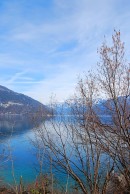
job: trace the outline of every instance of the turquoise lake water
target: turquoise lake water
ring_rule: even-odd
[[[31,142],[30,144],[30,139],[33,135],[33,131],[29,130],[30,131],[17,135],[15,135],[11,137],[5,139],[5,142],[4,142],[7,148],[8,149],[6,150],[11,149],[11,153],[13,161],[14,171],[17,182],[19,181],[21,175],[23,178],[24,182],[28,183],[33,181],[36,179],[37,173],[35,169],[34,170],[34,165],[36,161],[36,159],[33,152]],[[13,183],[12,168],[12,163],[9,159],[9,161],[5,162],[3,171],[2,169],[1,172],[1,176],[2,176],[4,181],[8,183]]]
[[[0,177],[2,181],[0,179],[0,183],[4,184],[2,183],[14,184],[13,174],[12,171],[14,172],[14,176],[17,183],[18,185],[19,183],[21,175],[22,176],[24,183],[27,184],[34,182],[36,180],[39,173],[37,170],[38,168],[38,163],[37,158],[35,154],[35,150],[33,144],[32,146],[32,141],[34,138],[35,134],[33,128],[33,126],[28,123],[25,118],[19,119],[21,118],[4,118],[0,119],[0,129],[1,131],[5,131],[7,132],[5,136],[0,136],[0,149],[1,153],[4,147],[5,151],[6,149],[9,155],[10,152],[11,157],[6,162],[4,159],[4,164],[0,169]],[[58,172],[53,172],[58,180],[66,184],[67,176]],[[48,164],[44,163],[43,167],[43,171],[45,174],[48,173]],[[15,133],[10,134],[10,132],[12,128],[14,129]],[[103,161],[104,160],[104,156],[103,155],[102,160]],[[0,163],[1,165],[1,160]]]
[[[1,184],[5,183],[10,184],[14,184],[14,180],[12,171],[14,172],[14,176],[17,183],[18,185],[19,183],[21,175],[25,184],[28,184],[34,182],[37,178],[39,173],[38,168],[38,161],[35,153],[35,149],[32,143],[32,141],[34,138],[35,133],[33,129],[33,126],[26,122],[25,118],[20,119],[19,117],[17,118],[0,118],[0,130],[2,131],[6,131],[7,133],[3,138],[3,134],[0,139],[0,151],[2,152],[3,148],[7,151],[8,155],[12,155],[11,156],[8,160],[4,160],[4,166],[3,164],[1,168],[0,166],[0,180],[2,179]],[[58,172],[54,172],[57,178],[63,183],[65,181],[66,183],[66,175],[62,175]],[[48,167],[49,169],[48,164],[44,163],[43,167],[43,171],[45,174],[49,172]],[[11,134],[10,130],[11,132],[12,126],[15,132],[14,134],[14,132]],[[0,164],[2,163],[0,160]]]

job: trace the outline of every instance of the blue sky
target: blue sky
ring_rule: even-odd
[[[104,39],[104,34],[109,44],[112,35],[115,29],[121,31],[121,39],[125,42],[126,54],[129,59],[130,49],[130,0],[0,0],[0,84],[9,88],[17,92],[23,93],[32,97],[44,103],[45,104],[49,102],[51,95],[56,95],[57,100],[62,101],[69,97],[73,94],[77,81],[77,77],[90,70],[96,71],[99,58],[97,51]]]

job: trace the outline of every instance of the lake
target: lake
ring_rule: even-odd
[[[30,142],[30,138],[33,138],[34,132],[30,128],[27,130],[24,129],[22,125],[21,126],[21,130],[19,134],[8,135],[8,137],[4,137],[6,138],[2,140],[2,144],[5,144],[7,150],[10,150],[14,164],[14,167],[15,177],[18,182],[20,178],[20,176],[22,176],[24,181],[28,183],[33,181],[36,179],[37,173],[35,169],[34,168],[34,164],[36,159],[33,153],[32,146]],[[7,161],[4,165],[4,170],[1,170],[0,176],[1,175],[5,182],[9,183],[13,183],[12,170],[12,166],[11,168],[12,163],[11,161]]]
[[[17,183],[18,184],[20,180],[21,175],[22,176],[24,183],[27,184],[34,182],[36,180],[39,173],[38,168],[39,167],[37,157],[35,150],[36,151],[31,141],[35,139],[35,130],[33,129],[34,125],[32,121],[33,120],[31,120],[25,116],[25,117],[16,116],[12,117],[7,116],[5,117],[0,118],[0,131],[5,132],[4,135],[5,136],[1,135],[0,142],[0,151],[2,152],[3,148],[9,152],[11,157],[6,161],[4,161],[4,165],[1,167],[0,176],[2,179],[2,183],[14,184],[14,180],[13,175],[14,172],[14,176]],[[53,174],[55,174],[56,178],[62,182],[64,184],[66,184],[67,178],[67,176],[59,171],[53,171]],[[69,139],[66,138],[68,145],[67,151],[68,151],[68,149],[71,154],[70,156],[72,160],[79,161],[77,157],[73,157],[73,152],[74,154],[73,146],[71,149],[71,143],[69,143]],[[46,173],[50,172],[50,167],[45,161],[43,167],[43,171],[46,175]],[[48,120],[47,123],[46,121],[48,129],[49,128],[53,136],[53,128],[50,127]],[[106,160],[106,156],[102,155],[101,160],[102,163]],[[62,134],[65,138],[66,134],[63,128]],[[60,123],[60,127],[62,127],[62,122],[58,122]],[[57,144],[58,142],[58,138],[56,138]],[[104,167],[103,165],[103,170],[105,173]],[[43,125],[41,122],[41,126]],[[57,120],[54,121],[57,122]]]
[[[8,116],[4,116],[0,117],[0,132],[1,130],[2,134],[0,137],[0,151],[7,150],[8,154],[12,157],[8,159],[3,161],[4,163],[0,161],[2,165],[2,167],[0,167],[0,178],[2,179],[1,183],[3,183],[14,184],[13,171],[14,173],[15,179],[18,185],[21,176],[22,176],[24,183],[27,184],[34,182],[36,180],[39,173],[39,167],[37,158],[34,146],[33,146],[32,142],[35,138],[35,133],[34,128],[33,130],[34,125],[30,119],[26,117],[22,117],[17,115],[11,117],[7,115]],[[67,181],[64,179],[66,175],[61,175],[61,173],[57,172],[55,172],[57,178],[58,178],[63,181],[61,182]],[[44,174],[48,173],[48,167],[49,169],[48,164],[44,163],[43,170]]]

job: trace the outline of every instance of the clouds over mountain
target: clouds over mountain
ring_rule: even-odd
[[[55,0],[45,1],[47,0],[18,1],[14,0],[10,2],[6,0],[0,2],[0,39],[1,43],[0,52],[0,83],[18,92],[22,92],[26,94],[31,94],[31,96],[43,102],[48,102],[52,93],[56,93],[59,99],[62,100],[71,94],[76,82],[77,76],[90,69],[96,69],[95,66],[98,60],[97,49],[101,44],[105,34],[109,42],[109,40],[114,28],[122,30],[122,38],[126,43],[126,47],[130,44],[129,35],[129,21],[130,15],[129,8],[130,2],[126,0],[124,5],[124,0],[105,0],[92,1],[88,0],[71,0],[73,1],[65,0]],[[41,97],[41,88],[46,96]],[[37,88],[37,93],[33,91]]]

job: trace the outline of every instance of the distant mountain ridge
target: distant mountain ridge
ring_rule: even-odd
[[[74,114],[75,112],[76,114],[76,110],[78,107],[78,111],[77,113],[82,114],[83,112],[81,111],[87,111],[87,106],[82,103],[82,99],[71,99],[73,100],[69,101],[69,105],[67,102],[60,103],[54,106],[54,114],[57,115],[72,115],[74,110]],[[108,99],[96,98],[98,99],[94,99],[93,105],[92,107],[95,112],[97,115],[104,116],[111,116],[111,115],[113,111],[113,114],[115,109],[114,100],[112,99]],[[126,105],[128,108],[129,110],[130,106],[130,96],[126,98],[125,96],[120,96],[117,98],[118,102],[118,107],[121,112],[121,108],[124,104],[125,99],[126,101]],[[112,111],[111,110],[112,108]]]
[[[43,114],[47,115],[48,113],[49,115],[49,111],[47,107],[47,106],[44,105],[36,100],[35,100],[30,97],[26,96],[26,95],[15,92],[5,87],[0,85],[0,114],[23,114],[34,113],[38,111],[39,110],[41,110]]]

